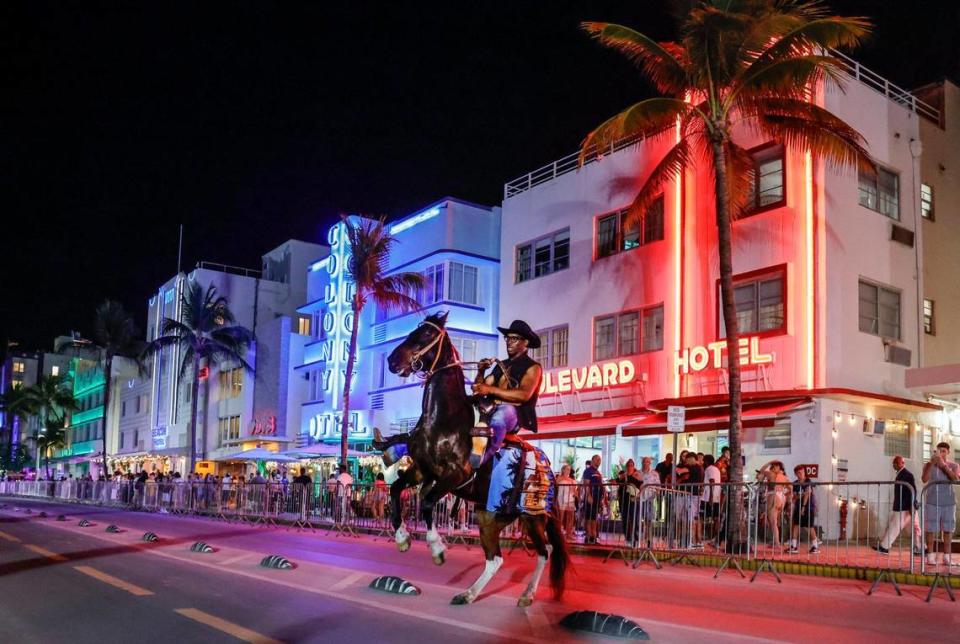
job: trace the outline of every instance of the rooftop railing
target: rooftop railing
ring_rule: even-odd
[[[842,53],[835,50],[831,52],[841,64],[845,72],[854,80],[860,82],[909,110],[934,122],[939,124],[941,117],[940,110],[923,101],[908,91],[896,85]],[[504,187],[504,200],[577,169],[580,165],[578,151],[506,183]],[[622,139],[599,151],[594,148],[585,156],[583,166],[591,163],[608,154],[619,151],[639,143],[640,137],[635,136]]]
[[[212,262],[202,261],[197,263],[197,268],[240,275],[247,277],[260,278],[262,271],[258,270]]]

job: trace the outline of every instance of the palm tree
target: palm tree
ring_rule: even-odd
[[[43,376],[37,383],[25,389],[21,398],[17,405],[17,409],[21,412],[37,418],[38,422],[35,426],[34,436],[30,439],[38,446],[41,433],[45,432],[47,427],[54,423],[64,424],[67,411],[77,411],[78,406],[73,394],[72,383],[66,375]],[[40,452],[38,448],[36,456],[36,467],[38,472],[40,465]]]
[[[66,433],[63,420],[52,419],[47,422],[45,433],[31,440],[35,440],[38,456],[42,454],[48,481],[51,476],[49,468],[49,460],[52,451],[66,447]]]
[[[13,443],[13,433],[15,418],[24,423],[28,422],[34,413],[29,408],[29,404],[26,397],[26,389],[20,385],[8,388],[6,392],[0,395],[0,411],[10,436],[9,453],[5,455],[10,461],[14,461],[14,454],[21,445]]]
[[[661,43],[625,26],[587,21],[580,26],[604,46],[620,52],[636,64],[661,95],[638,102],[601,124],[586,137],[581,147],[581,164],[590,151],[602,152],[614,142],[629,137],[669,140],[674,144],[645,179],[629,210],[635,224],[668,181],[677,180],[687,169],[698,165],[714,175],[715,213],[718,230],[720,281],[728,361],[731,466],[730,481],[742,481],[741,383],[738,356],[739,329],[734,300],[731,239],[731,220],[746,210],[752,189],[752,165],[747,151],[735,142],[735,131],[753,134],[810,152],[813,159],[823,159],[835,168],[873,167],[860,134],[841,119],[812,101],[815,88],[826,79],[842,84],[842,65],[829,53],[832,48],[856,46],[871,30],[867,19],[831,16],[820,2],[804,0],[703,0],[685,4],[679,20],[680,41]],[[730,521],[731,532],[742,522]]]
[[[118,356],[129,358],[136,361],[138,369],[143,369],[139,357],[143,350],[143,343],[139,338],[139,333],[132,319],[120,303],[107,299],[96,309],[94,328],[94,337],[101,354],[104,371],[104,395],[103,399],[104,415],[102,438],[102,460],[103,476],[108,477],[107,460],[107,430],[109,418],[113,360]]]
[[[358,324],[364,307],[370,300],[384,309],[411,312],[421,309],[415,296],[424,288],[426,281],[420,273],[403,272],[387,275],[385,271],[391,247],[398,241],[389,232],[382,217],[378,220],[364,219],[353,221],[346,216],[341,216],[347,231],[351,254],[347,261],[347,269],[355,285],[351,306],[353,316],[348,357],[343,390],[343,416],[341,422],[341,452],[340,465],[341,471],[347,471],[348,434],[350,403],[350,389],[356,357]]]
[[[217,295],[216,289],[212,284],[205,290],[195,281],[184,292],[181,299],[182,321],[164,318],[160,336],[146,345],[142,357],[155,355],[166,348],[179,347],[183,355],[179,368],[179,378],[183,378],[188,371],[192,371],[192,382],[191,413],[189,423],[189,472],[193,473],[196,460],[196,427],[201,363],[205,362],[219,365],[227,362],[238,363],[250,373],[255,371],[245,360],[246,348],[255,341],[253,333],[244,327],[234,324],[235,318],[228,305],[226,298]]]

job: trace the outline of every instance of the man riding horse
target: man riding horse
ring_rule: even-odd
[[[401,496],[403,489],[419,485],[420,513],[426,528],[426,543],[435,564],[445,563],[445,546],[434,520],[434,507],[449,493],[475,504],[476,519],[486,562],[482,573],[473,585],[453,598],[452,603],[465,605],[475,600],[503,563],[500,541],[502,531],[519,519],[537,555],[535,570],[517,603],[521,606],[530,606],[547,563],[555,597],[562,596],[569,556],[553,503],[557,485],[545,453],[511,435],[524,428],[536,431],[535,404],[543,369],[527,355],[527,348],[539,346],[539,339],[526,323],[515,321],[507,328],[499,328],[506,341],[509,359],[498,363],[488,376],[486,371],[494,361],[484,361],[473,385],[476,401],[467,396],[463,371],[454,346],[445,329],[446,313],[428,315],[387,358],[390,371],[401,376],[418,375],[425,381],[421,412],[416,428],[408,435],[394,436],[385,442],[378,434],[376,445],[384,451],[385,464],[405,451],[405,468],[393,472],[395,479],[391,484],[391,517],[398,549],[404,552],[410,549],[411,535],[405,526]],[[474,402],[481,406],[481,418],[489,423],[488,427],[476,428]],[[477,445],[489,434],[489,447]]]
[[[515,436],[522,428],[537,433],[536,406],[542,374],[542,366],[528,355],[528,349],[538,349],[541,345],[540,338],[524,320],[514,320],[508,328],[497,327],[504,337],[508,359],[503,361],[488,358],[478,362],[478,372],[472,387],[473,393],[479,397],[478,405],[481,412],[481,420],[487,422],[490,438],[481,462],[486,462],[499,452],[508,436]],[[407,453],[406,444],[410,438],[410,433],[398,433],[384,439],[376,428],[374,447],[384,452],[384,459],[388,466],[401,459]],[[488,503],[488,509],[493,512],[495,500],[492,495]],[[518,490],[522,484],[522,473],[515,478]],[[490,374],[485,374],[491,365],[495,365]],[[483,435],[483,431],[479,429],[478,434]]]

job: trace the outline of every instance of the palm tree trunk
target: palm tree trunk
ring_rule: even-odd
[[[102,470],[101,479],[105,479],[108,477],[107,460],[107,435],[110,405],[110,398],[112,382],[112,367],[113,355],[108,352],[105,361],[105,367],[104,380],[105,384],[103,404],[104,408],[102,435]]]
[[[350,389],[355,362],[359,317],[359,311],[355,301],[352,307],[353,317],[347,365],[343,389],[343,414],[341,422],[341,461],[340,466],[341,472],[347,472],[348,439],[349,435]]]
[[[40,432],[46,427],[47,415],[47,410],[44,406],[40,411],[40,419],[39,426],[35,429],[34,436],[34,443],[36,447],[36,471],[39,476],[41,461],[41,457],[39,443]]]
[[[196,463],[196,441],[197,421],[198,403],[199,381],[199,359],[195,358],[193,362],[193,381],[191,385],[192,390],[191,403],[191,413],[189,427],[190,442],[188,466],[188,476],[194,472]]]
[[[737,484],[730,489],[730,501],[733,512],[727,523],[727,552],[736,552],[745,541],[746,524],[743,514],[743,469],[742,460],[741,381],[739,354],[739,328],[734,297],[732,257],[732,231],[730,207],[730,193],[727,173],[725,140],[715,137],[712,141],[715,175],[716,211],[718,232],[719,262],[721,295],[726,336],[729,402],[729,445],[731,453],[731,462],[729,468],[729,482]]]

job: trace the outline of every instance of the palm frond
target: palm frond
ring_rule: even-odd
[[[767,137],[804,150],[808,150],[816,157],[825,159],[831,166],[870,169],[876,167],[868,152],[863,136],[843,120],[822,107],[796,99],[764,97],[757,99],[744,109],[742,114],[746,124]]]
[[[637,65],[657,88],[662,93],[674,96],[680,96],[685,88],[686,75],[682,58],[683,50],[672,43],[660,43],[630,28],[617,24],[598,22],[583,22],[580,27],[604,46],[620,52]]]
[[[828,78],[842,87],[846,80],[842,63],[833,56],[811,54],[776,60],[766,65],[751,69],[749,73],[745,73],[735,84],[730,93],[731,99],[742,93],[800,98],[806,95],[810,86]]]
[[[860,44],[871,32],[872,24],[868,18],[857,17],[821,16],[798,25],[795,29],[778,38],[770,40],[765,48],[759,53],[744,74],[749,76],[754,69],[758,69],[784,57],[795,57],[829,49],[854,47]]]
[[[628,226],[638,226],[644,217],[652,203],[662,194],[664,185],[671,180],[678,180],[684,170],[690,162],[690,145],[687,138],[683,138],[669,150],[648,175],[630,207],[624,223]]]
[[[674,126],[678,117],[683,117],[690,108],[683,100],[668,98],[653,98],[642,101],[631,106],[607,120],[587,135],[581,145],[579,162],[582,166],[588,154],[594,149],[601,152],[613,143],[625,138],[635,136],[642,139],[653,138],[670,134],[670,128]]]

